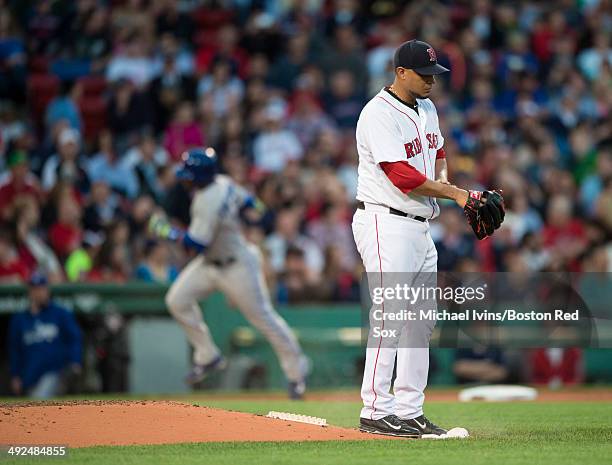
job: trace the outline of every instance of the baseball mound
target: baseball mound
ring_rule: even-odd
[[[4,444],[66,445],[70,447],[85,447],[99,445],[135,445],[195,442],[261,441],[310,441],[384,439],[384,437],[361,433],[356,430],[330,426],[324,427],[269,418],[250,414],[196,406],[180,402],[156,401],[77,401],[61,403],[25,403],[0,405],[0,436]]]

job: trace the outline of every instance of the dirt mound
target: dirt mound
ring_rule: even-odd
[[[362,440],[382,438],[350,429],[335,427],[324,427],[280,420],[250,414],[196,406],[179,402],[131,401],[86,401],[82,402],[0,404],[0,436],[4,444],[66,445],[70,447],[84,447],[98,445],[119,445],[162,444],[192,442],[262,441]]]

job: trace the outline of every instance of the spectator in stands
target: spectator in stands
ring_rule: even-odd
[[[13,315],[10,323],[8,347],[10,358],[11,384],[14,395],[25,395],[36,398],[47,398],[56,396],[62,393],[62,384],[68,376],[80,374],[82,354],[81,339],[81,331],[72,313],[52,301],[45,276],[36,272],[29,280],[29,306],[25,311]]]
[[[335,122],[322,110],[321,105],[313,94],[308,92],[296,92],[292,102],[293,110],[287,127],[296,135],[303,148],[310,148],[322,131],[335,128]]]
[[[153,106],[148,93],[141,90],[137,89],[133,83],[127,79],[119,79],[112,87],[111,96],[108,108],[108,126],[121,149],[125,149],[137,139],[137,135],[145,128],[153,126],[155,122],[155,116]]]
[[[276,219],[276,226],[274,232],[265,240],[265,245],[270,257],[270,263],[273,269],[277,272],[282,272],[286,263],[286,254],[290,247],[297,248],[302,251],[304,260],[309,273],[318,277],[322,270],[324,265],[322,252],[313,240],[299,232],[300,212],[296,206],[282,208],[278,213]]]
[[[484,348],[466,349],[457,349],[455,356],[455,360],[453,364],[453,371],[458,383],[474,383],[491,384],[502,383],[509,377],[509,369],[503,353],[499,348]]]
[[[26,196],[30,196],[38,200],[42,199],[38,180],[34,174],[30,172],[27,153],[20,151],[12,151],[7,158],[7,167],[11,173],[0,183],[0,218],[6,220],[11,216],[13,211],[13,205],[16,199]]]
[[[124,161],[127,165],[132,167],[138,181],[139,186],[138,195],[148,195],[160,202],[163,196],[163,191],[158,174],[161,168],[167,164],[168,158],[168,154],[164,148],[159,145],[151,133],[147,131],[143,131],[141,135],[139,143],[129,150],[124,156]]]
[[[130,275],[128,268],[128,260],[125,245],[115,242],[112,237],[107,237],[101,248],[94,258],[93,266],[86,279],[87,282],[109,283],[125,283],[128,279]]]
[[[109,62],[106,72],[106,77],[109,82],[117,82],[123,80],[127,80],[133,84],[137,89],[142,89],[154,78],[154,62],[147,52],[147,45],[143,37],[134,34],[127,42],[120,52],[113,56]]]
[[[54,251],[62,262],[75,250],[80,247],[82,238],[81,217],[82,212],[79,205],[69,191],[64,191],[58,199],[57,208],[57,221],[49,228],[49,241]]]
[[[341,70],[333,73],[330,77],[330,91],[325,99],[325,104],[326,110],[332,117],[337,125],[341,129],[350,129],[356,127],[358,116],[365,103],[364,95],[356,89],[354,77],[349,71]]]
[[[539,385],[544,385],[552,389],[559,388],[563,386],[571,386],[582,383],[584,379],[584,370],[582,349],[576,348],[549,348],[547,349],[536,349],[530,352],[529,357],[528,374],[530,382]]]
[[[61,93],[50,102],[47,108],[45,118],[45,123],[48,130],[56,124],[60,120],[66,120],[71,128],[82,133],[82,119],[78,105],[82,92],[82,85],[78,82],[65,81],[61,85]]]
[[[64,128],[59,134],[57,142],[57,153],[48,158],[43,167],[42,174],[42,186],[45,191],[50,191],[60,182],[73,186],[76,191],[81,194],[86,194],[89,190],[89,179],[86,172],[83,167],[80,154],[81,146],[80,133],[73,128]]]
[[[237,109],[244,94],[244,85],[240,79],[235,75],[236,71],[233,67],[233,62],[219,58],[212,62],[210,73],[202,77],[197,86],[197,92],[199,100],[210,100],[211,102],[213,113],[216,118],[223,118],[229,113]]]
[[[90,271],[92,270],[94,261],[104,240],[104,235],[90,231],[86,231],[83,235],[82,246],[74,250],[67,258],[65,266],[65,271],[67,279],[71,282],[80,282],[85,281]]]
[[[137,279],[152,283],[169,284],[175,280],[178,275],[178,271],[176,267],[170,264],[169,259],[169,248],[167,243],[149,239],[145,245],[144,254],[144,258],[140,265],[136,269],[135,275]]]
[[[7,229],[0,227],[0,284],[15,284],[26,281],[29,276],[28,266],[19,255],[16,249],[11,232]]]
[[[15,23],[10,13],[8,8],[3,8],[0,12],[0,98],[4,99],[11,98],[23,101],[25,96],[25,80],[27,71],[26,66],[26,51],[24,41],[17,32]]]
[[[63,281],[63,275],[61,266],[55,254],[43,240],[39,230],[40,210],[36,198],[25,196],[18,199],[15,204],[15,209],[11,223],[14,227],[14,239],[21,262],[26,264],[28,268],[28,276],[32,274],[35,270],[39,270],[45,274],[52,283],[57,283]]]
[[[332,45],[320,55],[319,63],[328,81],[337,71],[345,71],[353,77],[355,91],[359,94],[364,94],[367,89],[367,69],[365,55],[361,47],[361,41],[357,38],[355,30],[353,26],[347,24],[337,25],[334,31]]]
[[[162,63],[160,73],[152,82],[150,88],[151,99],[153,103],[155,111],[155,128],[157,132],[161,131],[168,125],[170,117],[173,115],[178,105],[183,101],[194,101],[196,97],[196,82],[194,78],[184,70],[180,70],[177,60],[176,52],[166,52],[160,59]]]
[[[308,236],[312,238],[317,244],[320,250],[327,251],[330,247],[334,247],[334,255],[338,257],[340,267],[344,271],[350,271],[354,270],[358,263],[356,250],[351,229],[346,218],[344,208],[340,205],[328,202],[324,204],[321,210],[321,218],[310,223],[307,228]]]
[[[206,142],[205,135],[195,119],[195,113],[193,105],[187,101],[183,101],[178,106],[173,119],[166,129],[164,137],[164,146],[173,161],[178,161],[183,152],[191,148],[199,146],[204,146]]]
[[[115,221],[120,211],[120,198],[118,194],[112,191],[110,185],[102,175],[98,178],[94,177],[91,190],[90,203],[85,208],[83,214],[83,225],[85,230],[96,232],[101,232],[107,227]]]
[[[262,132],[255,138],[253,147],[255,167],[264,172],[277,172],[281,171],[289,161],[302,159],[303,149],[295,134],[290,129],[284,129],[283,119],[285,118],[285,104],[276,102],[269,105],[264,111],[265,126]]]
[[[110,131],[103,131],[99,137],[99,151],[90,160],[87,166],[87,170],[92,181],[100,181],[107,184],[116,192],[122,196],[132,199],[138,194],[138,180],[129,161],[121,157],[115,144],[113,136]]]
[[[309,50],[310,40],[308,34],[304,33],[296,33],[288,39],[286,53],[280,56],[270,70],[270,75],[269,79],[271,85],[290,92],[295,86],[297,79],[302,73],[306,65],[313,60]]]
[[[174,0],[163,0],[156,4],[157,9],[156,26],[157,35],[171,34],[186,43],[191,43],[192,36],[194,31],[194,26],[190,15],[179,10],[179,2]]]
[[[281,303],[292,303],[310,301],[315,301],[321,299],[321,275],[315,272],[306,265],[304,250],[296,246],[289,246],[286,252],[283,267],[278,279],[277,300]]]

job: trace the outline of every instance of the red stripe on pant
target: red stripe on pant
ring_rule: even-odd
[[[372,390],[374,394],[374,399],[372,403],[372,407],[373,411],[371,414],[371,419],[373,419],[373,414],[376,410],[375,405],[377,398],[377,394],[375,388],[375,378],[378,358],[379,356],[382,339],[382,333],[381,333],[375,362],[375,366],[373,371],[372,384]],[[380,286],[382,289],[383,285],[382,262],[380,252],[380,245],[378,227],[377,215],[375,215],[376,235],[378,254],[379,261],[380,279]],[[384,300],[382,306],[382,312],[384,316]],[[384,329],[384,323],[385,321],[383,317],[382,328],[380,329]]]

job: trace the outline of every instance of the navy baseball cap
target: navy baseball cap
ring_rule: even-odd
[[[433,47],[429,44],[425,42],[414,39],[404,43],[396,49],[394,56],[394,68],[400,67],[413,70],[419,74],[426,75],[439,75],[450,70],[437,63],[437,56]]]
[[[46,276],[42,273],[38,272],[33,272],[28,281],[28,285],[32,287],[45,286],[49,283]]]

